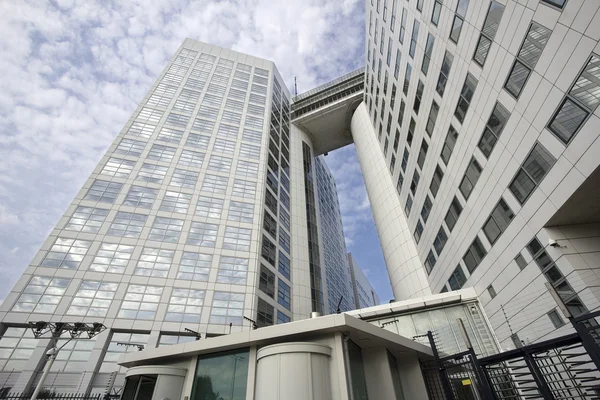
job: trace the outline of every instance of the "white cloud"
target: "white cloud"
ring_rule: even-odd
[[[157,1],[153,0],[112,2],[59,0],[52,2],[29,0],[0,1],[0,175],[0,271],[6,279],[0,284],[0,298],[9,290],[134,109],[184,38],[190,37],[273,60],[290,87],[296,75],[301,92],[363,65],[364,7],[361,0],[324,1],[320,0]],[[363,200],[357,192],[356,199]]]

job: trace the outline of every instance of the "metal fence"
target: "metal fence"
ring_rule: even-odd
[[[541,399],[547,400],[570,399],[600,399],[600,325],[596,320],[600,315],[600,311],[570,319],[576,333],[478,359],[472,349],[457,354],[440,356],[437,352],[435,334],[429,331],[428,336],[436,360],[421,364],[429,397],[433,400],[446,400],[505,399],[518,400]]]
[[[103,394],[88,395],[84,394],[60,394],[55,392],[49,391],[41,392],[37,397],[37,399],[54,400],[104,400],[105,398]],[[32,395],[31,393],[2,393],[0,389],[0,399],[13,400],[30,400]]]

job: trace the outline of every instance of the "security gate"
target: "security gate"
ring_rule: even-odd
[[[546,341],[537,343],[479,359],[472,349],[449,356],[439,356],[432,331],[427,334],[436,360],[422,363],[422,370],[430,400],[484,400],[491,399],[496,400],[511,399],[518,400],[541,399],[547,400],[570,399],[600,399],[600,327],[595,318],[600,317],[600,311],[571,319],[577,333]]]

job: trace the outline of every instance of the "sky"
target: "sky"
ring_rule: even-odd
[[[293,88],[294,76],[298,77],[298,93],[303,92],[362,66],[364,62],[364,2],[360,0],[199,0],[138,1],[2,0],[0,6],[0,274],[0,300],[5,297],[127,120],[184,38],[193,38],[274,61],[289,87]],[[348,248],[355,256],[384,302],[392,297],[388,278],[355,151],[352,145],[329,154],[326,159],[336,179]]]

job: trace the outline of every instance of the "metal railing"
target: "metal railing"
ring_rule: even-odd
[[[480,358],[474,353],[469,343],[469,350],[456,354],[439,356],[434,332],[427,332],[436,361],[423,362],[421,366],[430,399],[512,399],[516,400],[537,399],[557,400],[562,399],[600,399],[600,333],[600,311],[569,319],[576,333],[522,347],[512,350]]]

